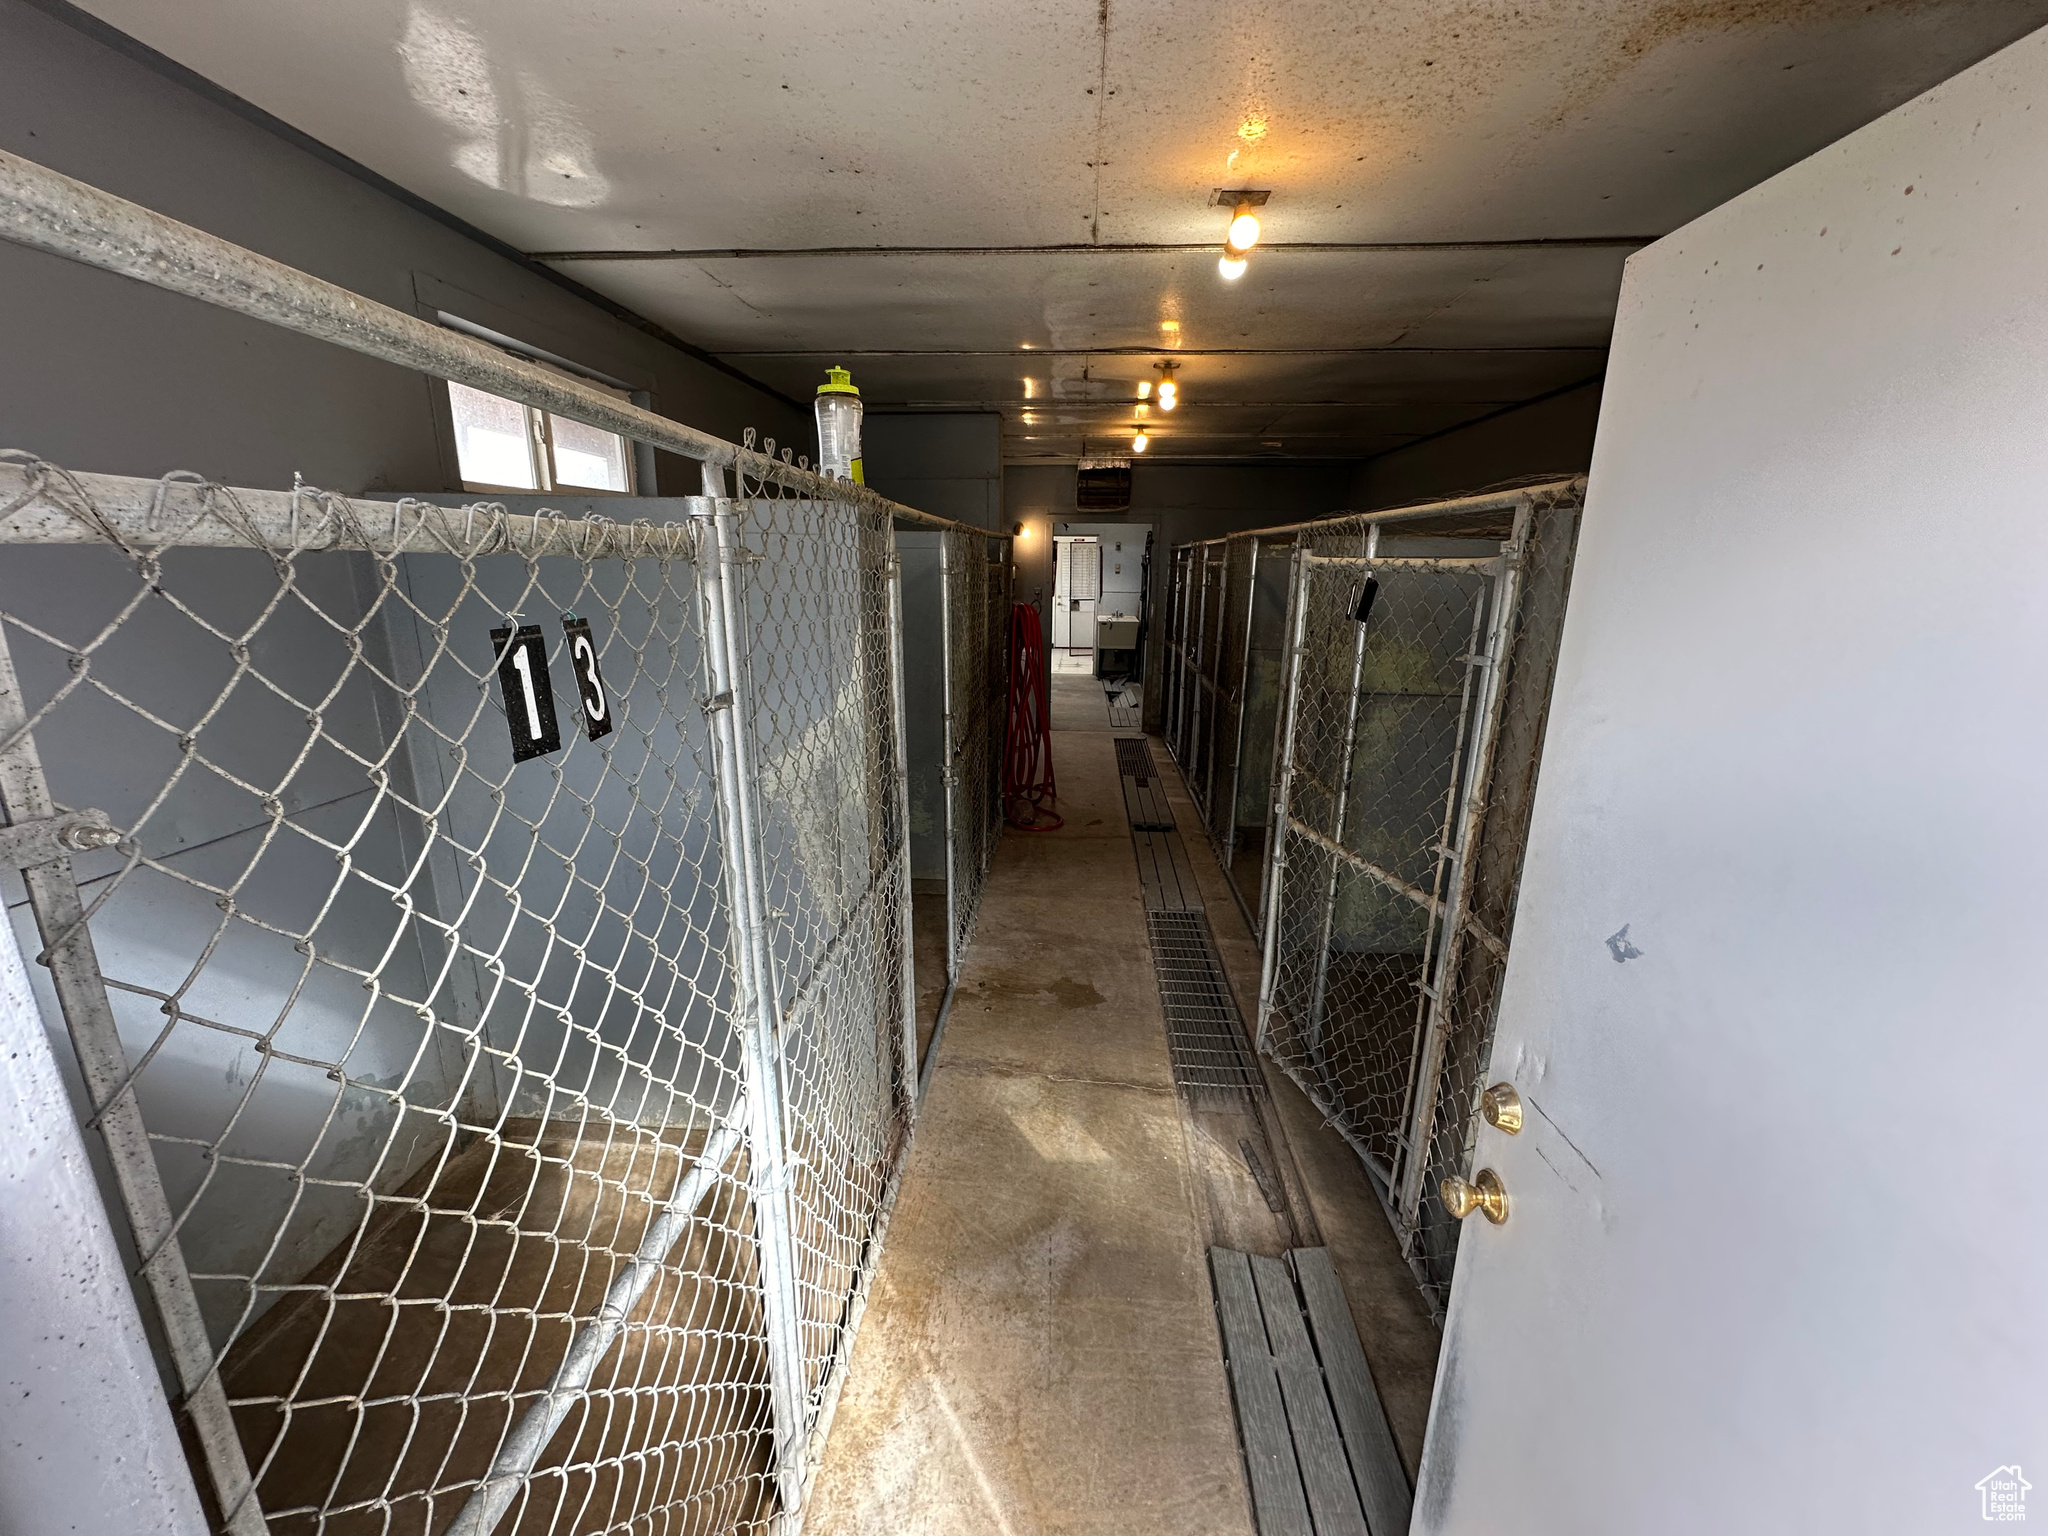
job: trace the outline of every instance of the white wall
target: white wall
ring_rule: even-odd
[[[2037,34],[1661,241],[1632,260],[1621,301],[1493,1065],[1543,1102],[1521,1137],[1480,1134],[1516,1205],[1506,1227],[1467,1222],[1418,1506],[1417,1532],[1528,1530],[1596,1534],[1980,1530],[1978,1479],[2015,1462],[2048,1490],[2048,1210],[2035,1108],[2048,1067],[2048,816],[2048,112],[2048,34]],[[1635,953],[1620,965],[1602,942],[1627,923]]]

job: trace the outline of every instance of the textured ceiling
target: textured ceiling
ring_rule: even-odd
[[[1149,422],[1159,457],[1364,457],[1599,374],[1623,263],[1634,242],[1670,230],[2048,20],[2048,0],[1647,0],[1631,5],[1564,0],[1083,0],[716,4],[650,0],[84,0],[91,12],[381,173],[792,394],[807,394],[828,363],[846,361],[873,407],[1001,409],[1012,459],[1059,458],[1126,445],[1155,362],[1178,357],[1184,405]],[[1239,283],[1218,277],[1216,187],[1270,187],[1264,245]]]

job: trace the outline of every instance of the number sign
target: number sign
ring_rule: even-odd
[[[507,718],[514,763],[560,750],[561,741],[549,675],[545,639],[539,625],[520,625],[516,632],[508,628],[494,628],[490,635],[499,659],[497,671]]]
[[[1362,625],[1368,623],[1380,585],[1376,577],[1368,575],[1357,599],[1352,616],[1354,621]]]
[[[569,658],[579,691],[588,739],[595,741],[613,732],[612,705],[605,688],[589,622],[572,614],[564,614],[563,625],[568,644]]]

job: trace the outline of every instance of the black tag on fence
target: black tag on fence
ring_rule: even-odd
[[[506,627],[491,630],[492,644],[499,658],[497,670],[508,726],[514,763],[558,751],[561,743],[547,663],[546,641],[539,625],[520,625],[516,632]]]
[[[1368,622],[1380,585],[1375,577],[1367,576],[1356,603],[1352,617],[1354,621],[1362,625]]]
[[[612,732],[611,702],[606,691],[589,622],[572,614],[564,614],[563,623],[573,675],[577,683],[588,740],[596,741]]]

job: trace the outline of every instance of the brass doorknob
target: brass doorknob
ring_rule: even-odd
[[[1489,1086],[1482,1095],[1481,1106],[1482,1116],[1488,1124],[1509,1135],[1518,1134],[1523,1124],[1523,1109],[1518,1093],[1511,1085],[1504,1082]]]
[[[1458,1177],[1446,1178],[1440,1186],[1440,1193],[1446,1207],[1453,1216],[1461,1220],[1477,1210],[1495,1225],[1507,1221],[1509,1210],[1507,1194],[1497,1174],[1492,1169],[1480,1169],[1471,1182]]]

